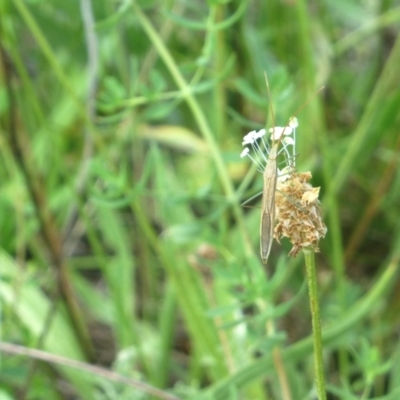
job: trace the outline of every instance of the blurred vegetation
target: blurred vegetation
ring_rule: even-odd
[[[1,79],[0,88],[0,195],[1,399],[315,399],[310,315],[306,287],[303,256],[289,259],[289,243],[274,243],[267,269],[259,258],[259,199],[248,209],[239,204],[262,189],[262,177],[248,161],[239,158],[243,134],[272,124],[270,108],[281,126],[309,99],[299,113],[297,169],[313,173],[313,186],[321,186],[321,200],[328,231],[317,260],[328,399],[397,399],[400,395],[399,333],[400,302],[397,270],[400,252],[400,173],[400,73],[399,3],[391,0],[253,1],[236,0],[182,1],[105,1],[8,0],[0,2]],[[268,101],[264,72],[268,74],[273,104]],[[92,363],[104,369],[89,369]]]

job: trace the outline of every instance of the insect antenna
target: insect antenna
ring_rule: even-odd
[[[276,126],[276,122],[275,117],[273,104],[272,97],[270,89],[268,76],[266,71],[264,71],[265,78],[267,91],[268,100],[270,105],[269,109],[270,109],[271,116],[272,120],[272,127],[274,127]],[[275,139],[273,134],[272,136],[273,146],[275,143]],[[279,144],[279,143],[281,139],[278,142],[278,146]]]

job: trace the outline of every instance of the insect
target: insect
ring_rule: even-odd
[[[273,234],[275,222],[275,195],[277,180],[277,165],[278,147],[285,133],[290,134],[292,133],[289,121],[289,127],[285,127],[280,132],[276,132],[277,128],[275,125],[275,118],[272,105],[272,97],[270,93],[268,78],[265,72],[266,85],[270,104],[271,104],[271,114],[274,127],[270,130],[274,141],[269,152],[267,163],[263,175],[263,186],[262,203],[260,225],[260,251],[262,262],[266,264],[271,250],[273,239]],[[275,143],[275,138],[277,133],[279,137]],[[297,125],[297,121],[293,125]],[[294,147],[294,140],[292,144]]]
[[[260,247],[261,257],[264,264],[267,262],[272,244],[273,233],[275,217],[275,194],[277,179],[277,158],[278,142],[272,146],[270,151],[268,161],[265,169],[263,173],[264,189],[263,187],[262,204],[260,227]]]
[[[249,156],[256,164],[258,168],[263,174],[263,187],[260,226],[260,253],[263,264],[266,264],[271,250],[274,233],[275,219],[275,196],[278,177],[283,175],[282,171],[278,171],[277,162],[278,156],[282,150],[285,155],[287,165],[284,169],[290,172],[294,170],[295,164],[294,160],[295,154],[295,137],[290,137],[291,133],[295,134],[295,128],[298,126],[297,119],[292,117],[289,121],[288,125],[284,127],[279,127],[275,126],[275,119],[272,106],[271,109],[271,114],[274,125],[270,130],[272,143],[269,147],[262,138],[266,133],[265,128],[258,132],[253,131],[244,137],[242,145],[251,144],[259,159],[255,159]],[[266,77],[267,89],[270,102],[272,104],[267,75]],[[241,157],[247,156],[250,150],[246,147],[242,152]],[[297,113],[301,109],[310,101],[311,97],[295,112]],[[256,141],[261,138],[262,146]],[[265,169],[262,168],[264,161],[266,164]],[[281,143],[283,145],[281,150],[278,149]],[[266,151],[268,158],[264,155],[264,151]],[[287,150],[292,146],[292,151]],[[318,93],[322,88],[315,92]]]
[[[294,161],[290,161],[291,155],[288,148],[293,145],[292,155],[294,155],[294,139],[290,137],[297,126],[297,120],[293,118],[286,127],[274,127],[270,129],[272,142],[271,146],[267,145],[263,138],[266,133],[265,128],[258,132],[254,131],[244,137],[243,145],[250,144],[259,158],[254,158],[249,155],[249,148],[247,147],[243,150],[241,157],[248,155],[256,164],[260,172],[263,172],[263,187],[260,226],[260,252],[263,263],[266,263],[271,249],[275,222],[275,195],[278,176],[282,175],[285,172],[277,169],[277,159],[281,151],[284,152],[287,164],[286,171],[290,171],[294,169]],[[282,149],[279,151],[279,144],[283,143]],[[268,154],[268,159],[265,155],[264,152]],[[263,168],[264,162],[266,166]],[[259,138],[262,141],[258,142]]]
[[[297,127],[297,120],[290,120],[294,122],[289,122],[289,126],[285,127],[279,140],[273,143],[269,153],[268,160],[263,175],[263,185],[262,204],[260,224],[260,250],[262,262],[266,265],[272,245],[275,222],[275,196],[278,174],[277,164],[278,150],[279,145],[285,134],[291,134],[295,124]],[[290,138],[285,138],[285,147],[289,142],[294,146],[294,140],[292,144]],[[274,138],[275,133],[276,126],[272,130],[272,137]],[[288,168],[290,169],[294,168],[294,164]],[[291,123],[294,126],[290,126]]]

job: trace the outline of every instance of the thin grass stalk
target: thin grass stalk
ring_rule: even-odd
[[[275,346],[272,350],[272,355],[275,368],[278,376],[281,392],[282,400],[291,400],[292,398],[287,374],[286,369],[284,364],[281,350],[280,346]],[[275,331],[274,321],[268,321],[266,326],[268,334],[272,337]]]
[[[368,231],[369,226],[378,211],[380,206],[386,197],[397,170],[398,160],[398,155],[400,151],[400,136],[398,136],[393,154],[381,176],[371,199],[359,221],[347,242],[347,245],[345,253],[345,259],[348,264],[351,262],[358,249],[363,242]]]
[[[372,126],[378,112],[382,114],[382,101],[387,98],[388,94],[392,93],[393,88],[397,88],[399,84],[398,65],[400,61],[400,36],[397,38],[390,55],[382,71],[366,106],[364,112],[358,125],[350,140],[345,152],[340,159],[340,163],[336,167],[335,174],[331,181],[332,182],[324,199],[323,204],[328,209],[333,201],[337,198],[337,195],[346,183],[351,172],[359,163],[363,157],[359,157],[363,144],[367,140],[370,127]]]
[[[347,312],[336,321],[335,325],[325,330],[322,338],[325,345],[337,343],[339,338],[343,335],[347,334],[351,329],[371,312],[371,308],[385,296],[393,286],[396,281],[399,270],[399,263],[398,254],[394,254],[389,261],[386,269],[368,293],[354,304]],[[218,382],[207,389],[204,398],[207,399],[211,398],[217,400],[227,398],[230,389],[233,385],[239,389],[254,380],[263,377],[267,372],[271,371],[274,365],[269,355],[254,362],[250,365],[244,367],[236,373]],[[301,360],[311,351],[313,343],[312,337],[308,337],[282,350],[282,354],[284,361],[296,363]]]
[[[194,340],[202,354],[211,354],[216,361],[212,369],[211,374],[213,378],[217,379],[226,374],[226,370],[225,365],[218,356],[216,348],[216,340],[218,336],[212,325],[208,323],[204,317],[203,310],[200,309],[202,301],[198,294],[193,282],[190,270],[185,268],[179,270],[178,262],[167,254],[160,243],[154,230],[141,211],[144,207],[136,200],[131,203],[132,212],[136,215],[138,224],[143,234],[146,238],[152,250],[156,253],[175,286],[175,292],[180,303],[181,308],[189,328],[194,336]]]
[[[182,75],[176,63],[158,34],[151,22],[141,10],[137,3],[133,2],[132,7],[138,18],[140,23],[162,59],[180,90],[188,105],[198,126],[200,131],[209,147],[211,155],[215,163],[222,186],[228,198],[232,205],[234,216],[238,224],[241,233],[245,251],[247,257],[253,257],[254,254],[249,236],[243,220],[242,210],[236,200],[236,196],[235,191],[222,157],[221,152],[207,120],[202,110],[194,96],[189,86]]]
[[[79,98],[70,82],[70,80],[62,68],[58,60],[45,36],[24,1],[20,0],[15,0],[14,5],[20,14],[30,33],[36,41],[38,46],[42,52],[43,55],[48,62],[52,69],[52,71],[57,77],[62,86],[71,97],[77,107],[78,114],[84,118],[87,122],[91,122],[89,120],[82,102]]]
[[[319,400],[326,400],[325,378],[323,368],[322,340],[320,319],[319,304],[316,275],[314,251],[305,249],[303,251],[305,258],[307,277],[309,292],[309,296],[311,313],[313,334],[314,360],[315,375],[316,387]]]
[[[52,265],[55,271],[58,291],[57,296],[59,296],[65,305],[70,320],[81,346],[81,350],[89,360],[94,359],[94,351],[87,326],[77,300],[71,279],[71,273],[63,254],[61,235],[55,222],[55,217],[50,210],[47,196],[42,177],[35,168],[35,164],[31,162],[32,158],[28,137],[25,130],[20,128],[17,121],[19,116],[15,91],[15,78],[13,74],[14,69],[5,49],[1,47],[1,58],[6,86],[6,91],[9,103],[8,124],[7,129],[8,133],[7,139],[16,163],[24,176],[28,192],[33,202],[40,226],[41,235],[48,249]],[[48,331],[44,330],[38,342],[43,342]]]
[[[282,400],[291,400],[292,398],[287,374],[283,360],[281,346],[277,345],[272,348],[272,358],[275,371],[278,377],[281,392],[281,396]],[[268,319],[265,325],[265,330],[267,336],[272,338],[275,334],[275,325],[274,320]],[[267,309],[272,306],[268,301],[260,299],[257,304],[261,312],[266,312]]]
[[[50,353],[43,351],[22,346],[11,343],[0,341],[0,350],[3,352],[24,356],[39,360],[55,365],[64,366],[89,375],[87,376],[98,377],[100,379],[118,383],[135,389],[153,396],[153,398],[158,398],[164,400],[182,400],[176,396],[139,380],[127,377],[111,370],[91,364],[86,363]]]

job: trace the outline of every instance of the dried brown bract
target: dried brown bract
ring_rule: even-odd
[[[277,224],[274,231],[274,237],[278,242],[283,237],[289,238],[293,246],[288,256],[296,256],[300,250],[306,248],[311,249],[316,252],[319,251],[318,243],[320,239],[326,235],[327,229],[323,221],[318,198],[320,188],[314,188],[308,182],[312,176],[310,172],[301,173],[297,172],[293,172],[285,178],[287,179],[278,179],[276,196],[275,201],[275,211]]]

